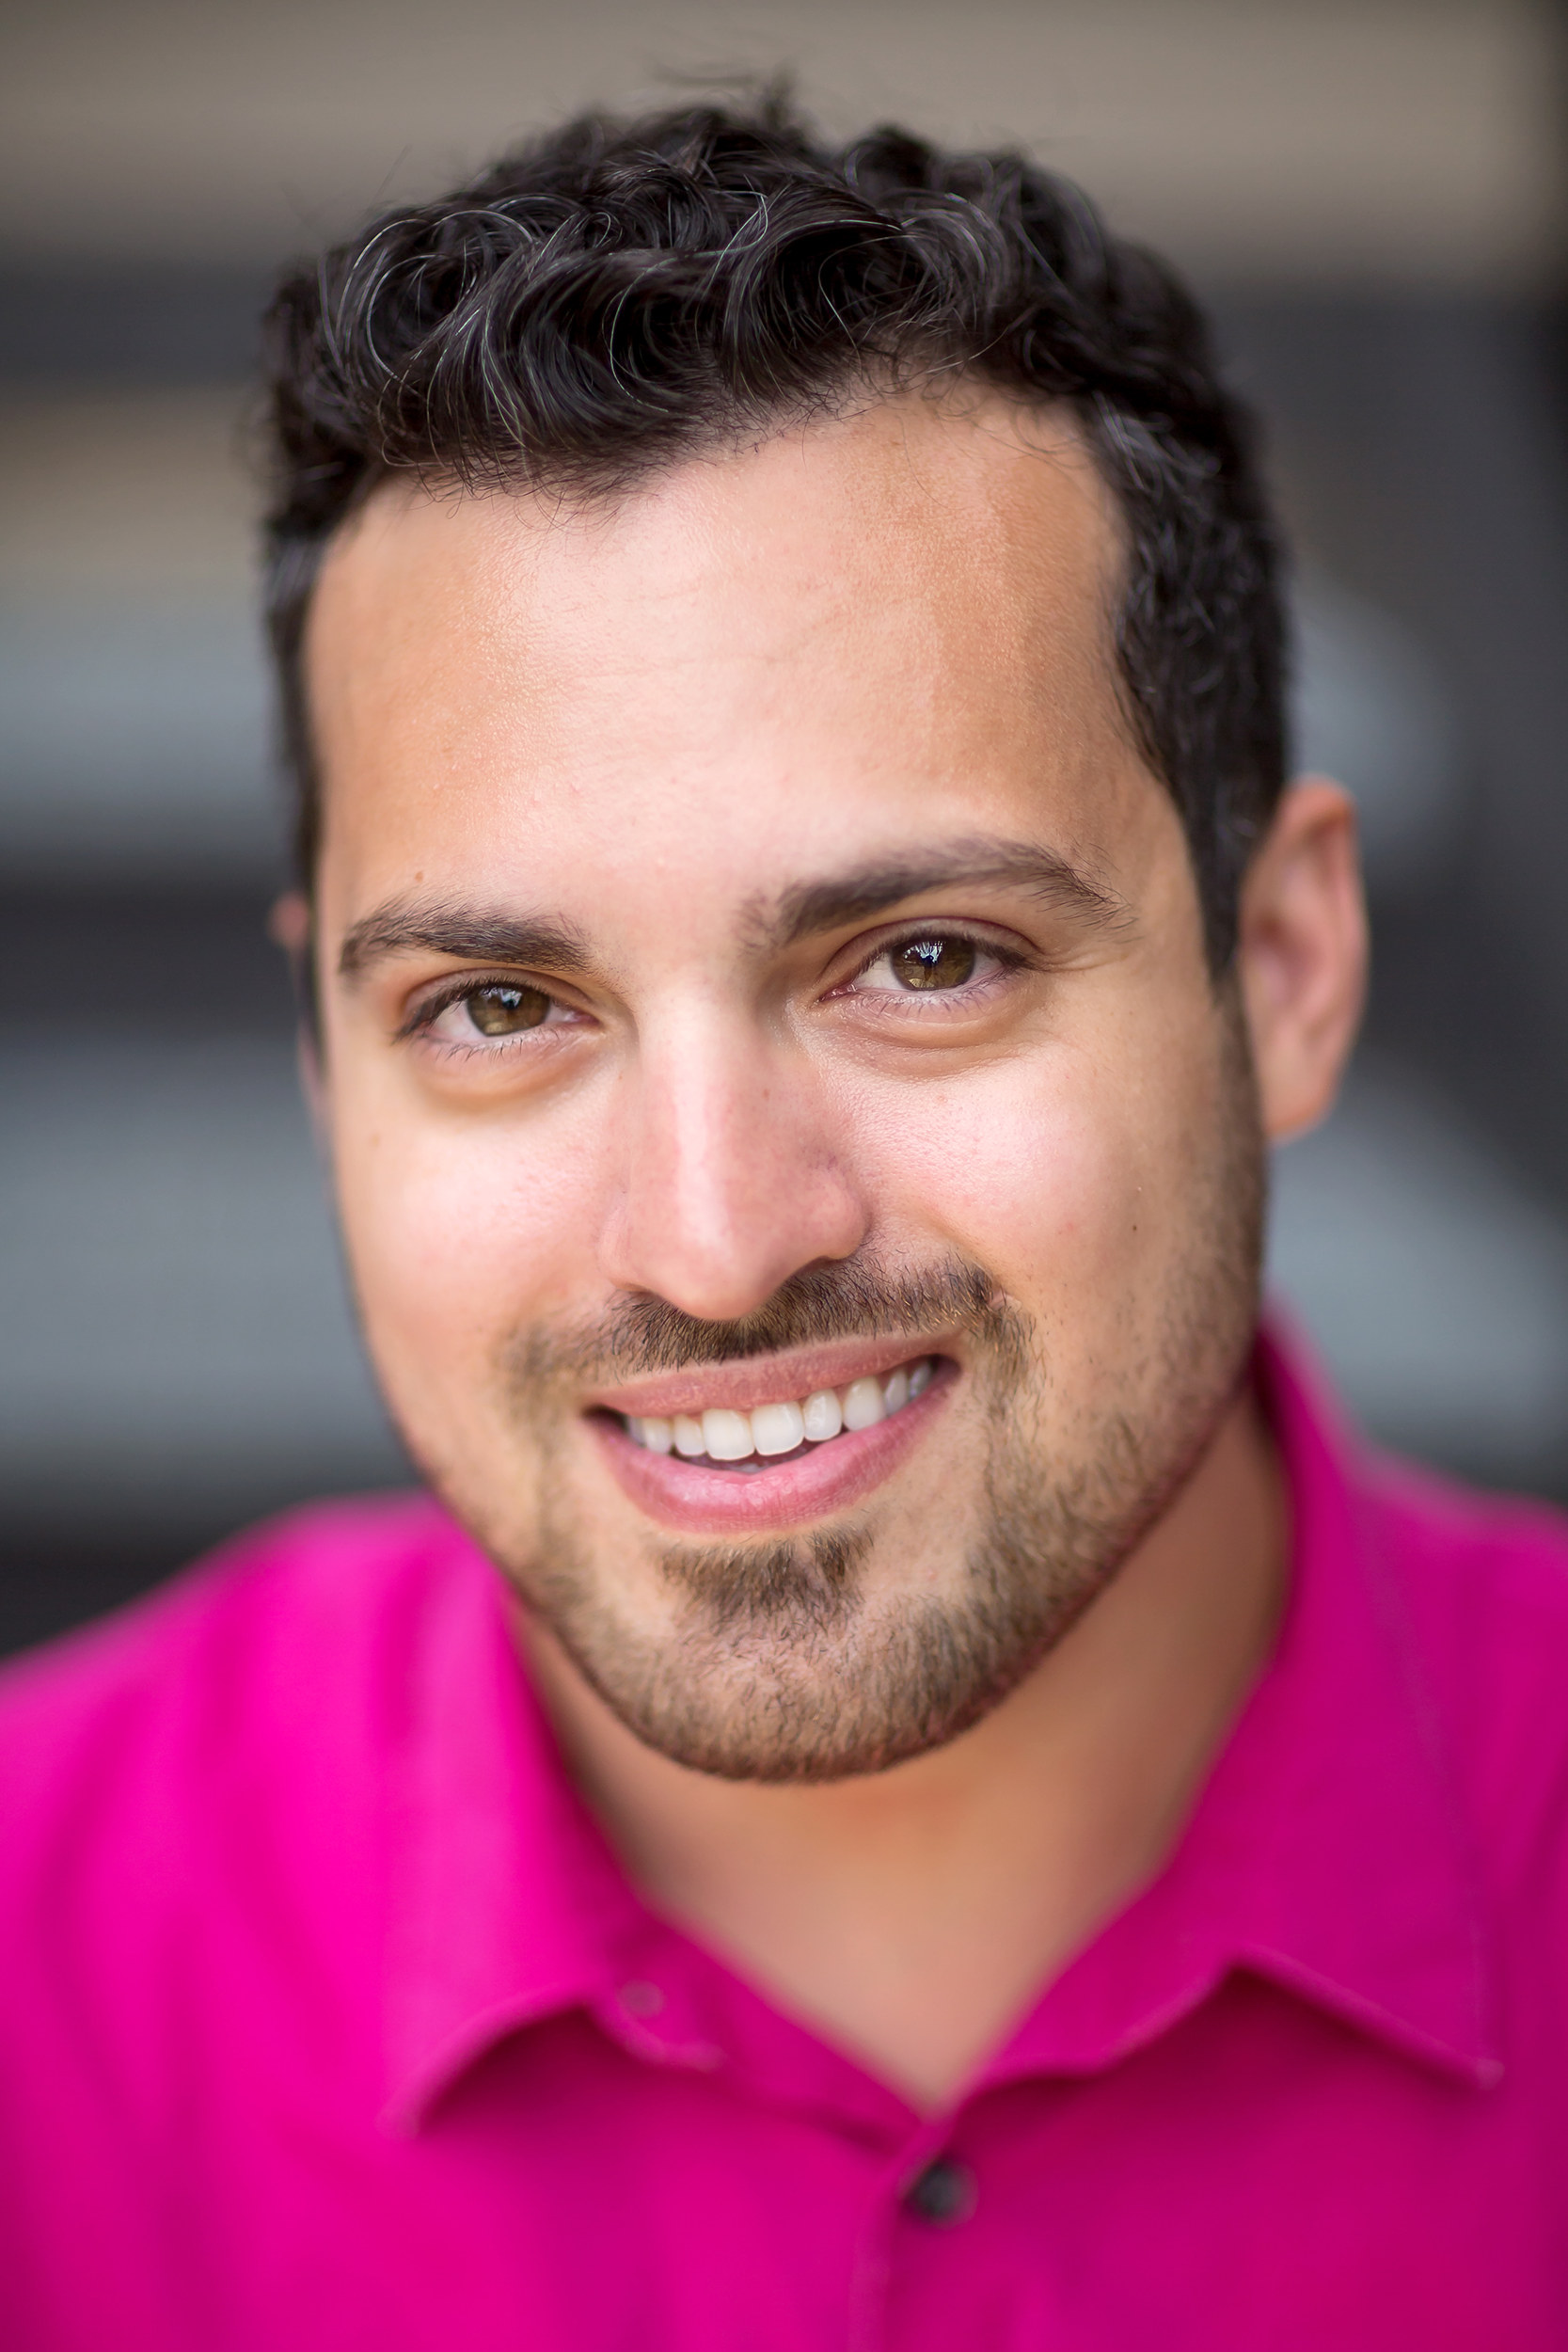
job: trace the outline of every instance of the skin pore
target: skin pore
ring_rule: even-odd
[[[311,618],[309,680],[326,796],[314,931],[324,1016],[319,1094],[367,1341],[395,1414],[433,1483],[513,1579],[520,1638],[578,1781],[648,1897],[922,2105],[947,2100],[1045,1979],[1161,1866],[1271,1644],[1284,1576],[1283,1510],[1268,1436],[1243,1378],[1255,1307],[1262,1139],[1306,1126],[1328,1105],[1358,1009],[1365,949],[1349,803],[1332,785],[1298,786],[1249,870],[1238,973],[1214,987],[1178,816],[1129,737],[1110,650],[1120,547],[1114,509],[1071,426],[982,396],[944,405],[909,395],[668,469],[612,501],[383,488],[329,551]],[[919,1392],[882,1422],[736,1469],[641,1443],[637,1432],[884,1382],[905,1368]]]

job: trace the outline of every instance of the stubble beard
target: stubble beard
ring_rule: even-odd
[[[1144,1360],[1125,1367],[1116,1392],[1066,1425],[1051,1419],[1052,1351],[1037,1325],[977,1268],[956,1260],[917,1271],[888,1269],[868,1255],[796,1275],[759,1314],[735,1326],[704,1324],[655,1300],[631,1298],[591,1330],[528,1334],[507,1356],[511,1406],[539,1432],[543,1464],[537,1533],[525,1560],[492,1528],[480,1535],[587,1683],[641,1741],[686,1767],[729,1779],[818,1784],[879,1771],[949,1741],[992,1709],[1061,1639],[1164,1511],[1205,1453],[1245,1373],[1257,1316],[1264,1207],[1264,1154],[1244,1028],[1232,1009],[1211,1163],[1189,1179],[1193,1210]],[[923,1336],[961,1330],[986,1442],[977,1527],[956,1581],[941,1596],[868,1592],[865,1568],[878,1541],[875,1505],[846,1523],[778,1541],[661,1547],[652,1561],[671,1607],[665,1630],[653,1636],[627,1621],[598,1574],[551,1439],[550,1394],[563,1380],[623,1378],[849,1336],[908,1335],[917,1355]]]

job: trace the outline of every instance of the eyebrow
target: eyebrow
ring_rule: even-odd
[[[337,964],[344,978],[356,978],[378,962],[404,953],[436,953],[466,961],[549,969],[562,974],[581,973],[591,962],[584,940],[568,926],[543,918],[467,907],[449,901],[391,900],[351,927],[345,935]]]
[[[879,860],[783,892],[772,903],[753,899],[747,925],[758,945],[777,951],[849,922],[862,921],[934,889],[981,885],[1022,886],[1033,898],[1099,930],[1124,930],[1132,923],[1132,910],[1119,895],[1091,879],[1060,853],[1028,842],[972,835],[902,858]],[[358,978],[378,962],[407,953],[436,953],[459,960],[582,974],[593,961],[582,936],[569,926],[542,917],[467,907],[451,901],[393,899],[353,925],[345,935],[337,964],[343,978]]]
[[[788,947],[813,935],[883,913],[909,898],[941,888],[1002,884],[1022,888],[1035,898],[1097,929],[1126,930],[1132,922],[1132,909],[1120,896],[1091,878],[1060,853],[1028,842],[988,836],[971,836],[942,844],[905,857],[876,861],[782,893],[769,909],[765,901],[753,901],[752,921],[761,941],[775,948]]]

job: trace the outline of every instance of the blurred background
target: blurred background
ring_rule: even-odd
[[[619,0],[13,0],[0,41],[0,1646],[16,1646],[115,1603],[252,1514],[324,1490],[408,1477],[362,1367],[293,1069],[291,999],[262,922],[282,868],[254,588],[244,424],[256,316],[273,269],[388,200],[431,192],[528,128],[582,102],[668,98],[683,77],[789,68],[832,129],[895,115],[944,138],[1023,142],[1183,263],[1214,307],[1235,374],[1266,414],[1277,486],[1299,548],[1299,751],[1353,786],[1362,805],[1378,952],[1368,1038],[1336,1118],[1278,1158],[1272,1279],[1375,1435],[1478,1479],[1568,1498],[1568,360],[1561,42],[1552,10],[1518,0],[780,0],[772,7]]]

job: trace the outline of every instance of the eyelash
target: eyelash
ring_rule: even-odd
[[[950,990],[932,992],[932,1001],[962,1002],[993,984],[1002,974],[1031,968],[1032,960],[1022,948],[1011,947],[983,931],[960,925],[927,924],[914,926],[879,942],[847,977],[830,993],[835,996],[851,992],[854,983],[883,960],[896,954],[899,949],[922,941],[938,941],[971,946],[978,955],[990,959],[1001,970]],[[879,991],[891,998],[919,1001],[923,991]]]
[[[1029,957],[972,928],[919,925],[878,942],[848,977],[830,992],[830,997],[847,995],[854,992],[854,984],[884,959],[919,941],[942,941],[971,945],[979,956],[990,958],[1001,970],[953,989],[932,992],[932,1002],[964,1002],[992,984],[1001,974],[1028,968]],[[399,1042],[420,1037],[430,1038],[442,1014],[487,989],[520,985],[515,974],[464,975],[420,1005],[395,1032]],[[477,1031],[472,1041],[439,1041],[442,1051],[457,1055],[477,1054],[492,1059],[513,1048],[526,1038],[539,1036],[547,1026],[542,1022],[536,1029],[485,1043]],[[865,993],[882,994],[894,1001],[920,1000],[922,992],[891,990]],[[538,988],[553,1006],[566,1011],[574,1010],[546,988]]]
[[[430,1038],[436,1022],[449,1010],[490,989],[529,988],[546,997],[551,1006],[567,1012],[576,1010],[549,990],[531,981],[520,981],[515,974],[497,973],[477,975],[465,974],[420,1003],[397,1028],[394,1041],[403,1042],[422,1037]],[[486,1042],[476,1029],[472,1041],[435,1041],[448,1054],[480,1053],[489,1058],[524,1038],[546,1032],[546,1023],[541,1023],[534,1030],[518,1032],[515,1038]]]

